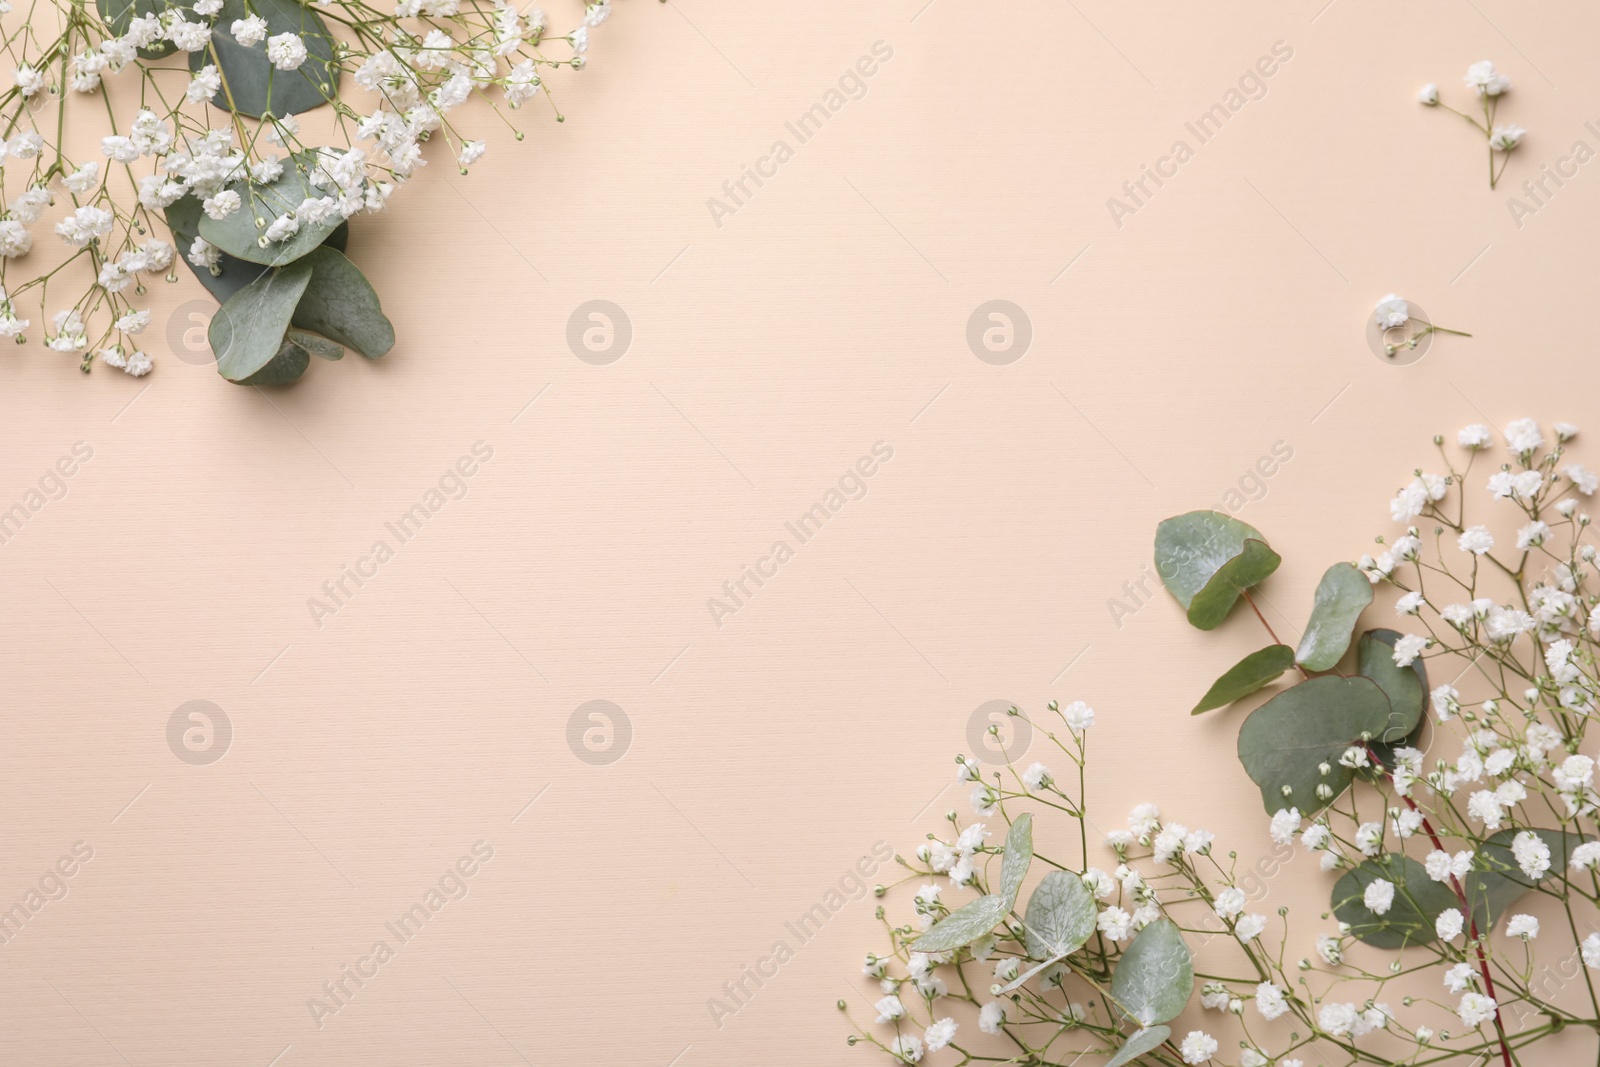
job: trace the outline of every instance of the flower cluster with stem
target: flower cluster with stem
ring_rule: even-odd
[[[1464,79],[1466,85],[1478,96],[1479,116],[1459,110],[1443,102],[1437,85],[1431,82],[1420,90],[1417,100],[1425,106],[1441,108],[1459,116],[1474,126],[1486,139],[1488,148],[1489,188],[1495,189],[1509,161],[1509,156],[1521,143],[1527,132],[1522,126],[1513,123],[1501,125],[1496,122],[1500,98],[1511,90],[1511,80],[1505,75],[1497,71],[1491,61],[1486,60],[1471,64]]]

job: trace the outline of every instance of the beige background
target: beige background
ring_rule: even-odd
[[[1506,200],[1599,120],[1596,11],[1576,2],[1199,4],[882,2],[785,5],[629,0],[595,37],[590,70],[564,84],[565,125],[535,120],[523,145],[501,138],[469,179],[435,165],[351,241],[402,337],[384,362],[320,363],[292,390],[239,389],[170,353],[165,325],[204,295],[190,277],[155,292],[154,375],[140,382],[29,346],[0,357],[0,506],[20,498],[78,440],[94,455],[0,553],[12,613],[0,654],[8,712],[0,786],[6,906],[81,839],[95,855],[0,953],[0,1062],[33,1065],[627,1064],[648,1067],[852,1062],[831,1002],[857,990],[860,953],[880,943],[870,901],[852,903],[720,1029],[705,1004],[879,839],[908,850],[946,807],[966,805],[949,763],[983,702],[1084,698],[1099,708],[1093,809],[1109,823],[1145,798],[1255,857],[1268,845],[1254,790],[1231,758],[1236,718],[1184,714],[1220,667],[1259,642],[1248,617],[1206,639],[1164,597],[1115,626],[1106,602],[1144,567],[1159,517],[1216,503],[1280,440],[1294,455],[1239,514],[1264,529],[1287,557],[1268,594],[1293,636],[1320,570],[1389,528],[1384,498],[1428,456],[1430,434],[1529,414],[1593,424],[1594,250],[1600,163],[1591,163],[1518,229]],[[316,1029],[306,1004],[482,838],[495,857],[343,1010]],[[1120,230],[1105,203],[1280,40],[1294,58]],[[1498,194],[1486,190],[1483,145],[1461,121],[1412,102],[1429,79],[1459,102],[1467,63],[1493,57],[1517,84],[1501,115],[1532,130]],[[880,440],[894,453],[854,500],[719,629],[706,603]],[[478,440],[494,458],[336,614],[313,626],[306,600],[358,558]],[[881,39],[894,57],[735,214],[716,225],[706,204]],[[1474,338],[1443,340],[1416,366],[1383,366],[1363,339],[1370,307],[1392,289]],[[569,315],[593,298],[625,308],[634,336],[623,359],[601,367],[577,359],[564,340]],[[224,759],[192,767],[167,748],[168,716],[189,699],[215,701],[236,731]],[[1012,365],[980,362],[963,336],[974,307],[998,297],[1026,309],[1034,340]],[[591,766],[568,748],[568,717],[594,698],[623,707],[633,734],[623,759]],[[1273,902],[1298,903],[1307,945],[1326,884],[1302,861],[1272,883]]]

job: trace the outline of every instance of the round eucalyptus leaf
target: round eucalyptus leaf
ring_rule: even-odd
[[[1171,1029],[1163,1024],[1139,1030],[1130,1036],[1124,1044],[1112,1058],[1106,1061],[1103,1067],[1122,1067],[1158,1047],[1170,1037]]]
[[[1532,879],[1522,871],[1513,854],[1513,842],[1520,831],[1508,828],[1497,832],[1487,839],[1474,858],[1474,868],[1464,880],[1464,887],[1472,907],[1472,917],[1482,933],[1487,933],[1498,919],[1518,898],[1544,881],[1551,879],[1560,880],[1569,864],[1571,850],[1592,838],[1584,834],[1543,829],[1529,831],[1538,835],[1551,850],[1550,869],[1539,879]]]
[[[1241,553],[1246,539],[1265,540],[1260,532],[1253,527],[1218,512],[1210,511],[1194,511],[1163,520],[1158,526],[1155,541],[1155,562],[1161,581],[1187,611],[1196,593],[1200,592],[1224,563]]]
[[[325,246],[306,254],[303,261],[312,267],[312,276],[293,318],[295,326],[321,335],[350,348],[367,358],[379,358],[392,348],[395,338],[392,322],[383,314],[377,294],[360,270],[339,251]]]
[[[287,339],[310,353],[326,360],[335,361],[342,359],[345,354],[344,348],[320,337],[291,328],[286,335]]]
[[[1312,612],[1296,654],[1297,662],[1311,671],[1327,671],[1335,667],[1348,648],[1355,624],[1361,613],[1373,600],[1372,583],[1349,563],[1340,562],[1333,565],[1325,572],[1315,592]]]
[[[1366,860],[1345,873],[1336,883],[1332,892],[1332,909],[1339,920],[1350,925],[1352,933],[1361,940],[1382,949],[1394,949],[1431,942],[1436,938],[1435,921],[1442,911],[1459,907],[1459,900],[1447,883],[1433,882],[1420,862],[1398,853],[1391,853]],[[1387,880],[1395,886],[1392,904],[1382,916],[1376,915],[1365,905],[1364,896],[1368,885],[1379,880]]]
[[[1142,929],[1121,956],[1112,979],[1111,994],[1116,1004],[1144,1028],[1170,1021],[1183,1011],[1192,993],[1194,979],[1191,954],[1177,925],[1164,917]]]
[[[1201,630],[1213,629],[1222,623],[1243,592],[1263,580],[1277,569],[1282,559],[1265,542],[1254,538],[1247,538],[1244,542],[1240,554],[1225,562],[1192,600],[1187,613],[1189,622]]]
[[[310,356],[306,349],[285,338],[277,355],[253,375],[236,383],[242,385],[257,386],[286,384],[300,378],[309,366]]]
[[[1382,628],[1365,631],[1358,643],[1358,671],[1362,676],[1370,678],[1384,690],[1397,717],[1397,726],[1406,726],[1405,736],[1392,741],[1379,741],[1372,746],[1374,752],[1385,766],[1392,767],[1395,759],[1394,750],[1401,747],[1415,747],[1427,725],[1423,714],[1429,686],[1425,666],[1421,657],[1416,658],[1408,668],[1398,667],[1393,660],[1393,647],[1402,635],[1398,631]]]
[[[1002,862],[1001,894],[1008,902],[1008,909],[1014,905],[1024,879],[1033,859],[1032,813],[1022,813],[1009,829]]]
[[[1294,807],[1307,816],[1327,805],[1349,786],[1354,772],[1338,762],[1346,749],[1365,740],[1399,739],[1405,736],[1404,721],[1396,718],[1381,687],[1365,677],[1322,676],[1310,679],[1280,693],[1253,711],[1243,724],[1238,739],[1238,753],[1242,764],[1261,790],[1267,813]],[[1318,796],[1318,786],[1328,787],[1324,795]]]
[[[210,269],[188,262],[187,253],[199,231],[199,222],[203,214],[201,201],[192,195],[186,195],[165,209],[165,216],[179,253],[186,266],[219,302],[224,302],[271,268],[257,263],[249,262],[219,251],[218,274],[213,274]],[[324,241],[325,246],[345,251],[351,227],[347,221],[337,226]]]
[[[211,320],[208,336],[221,375],[230,381],[245,382],[280,355],[286,331],[311,274],[310,265],[293,264],[269,273],[236,294],[220,307]]]
[[[1058,959],[1076,951],[1095,931],[1097,912],[1092,893],[1077,874],[1053,869],[1043,879],[1030,897],[1024,918],[1025,942],[1029,957],[1040,960]]]
[[[302,222],[294,235],[281,242],[265,243],[264,233],[280,216],[293,215],[306,199],[319,199],[327,193],[311,184],[309,176],[318,163],[315,149],[295,153],[284,165],[284,173],[272,183],[259,183],[247,177],[228,186],[243,199],[240,208],[224,219],[218,220],[203,215],[198,219],[199,235],[224,252],[249,262],[271,266],[282,266],[299,259],[321,245],[344,221],[337,215],[320,223]]]
[[[337,97],[339,69],[333,62],[334,40],[321,16],[309,6],[290,0],[224,0],[211,40],[211,49],[188,54],[190,70],[197,72],[208,64],[217,64],[225,85],[210,100],[214,106],[256,118],[269,114],[282,118],[311,110]],[[307,60],[294,71],[277,70],[267,58],[264,41],[248,48],[239,44],[225,28],[253,13],[267,19],[269,37],[291,32],[300,36],[307,50]]]
[[[1000,923],[1011,909],[1011,905],[1003,896],[992,894],[978,898],[941,919],[909,947],[918,952],[934,952],[951,950],[968,944],[986,935]]]
[[[1259,690],[1293,667],[1295,651],[1284,644],[1275,644],[1251,653],[1221,676],[1211,687],[1192,711],[1192,715],[1223,707]]]

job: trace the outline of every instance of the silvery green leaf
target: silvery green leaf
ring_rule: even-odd
[[[1349,563],[1341,562],[1329,567],[1320,581],[1315,593],[1312,613],[1296,653],[1296,661],[1310,671],[1327,671],[1335,667],[1348,648],[1356,621],[1362,612],[1373,600],[1372,583]]]
[[[1405,736],[1404,723],[1393,715],[1388,698],[1377,684],[1364,677],[1317,676],[1282,692],[1253,711],[1242,726],[1238,740],[1238,755],[1247,772],[1260,788],[1268,814],[1293,807],[1308,816],[1326,806],[1349,786],[1354,772],[1338,762],[1347,749],[1363,740],[1397,740]],[[1318,786],[1326,786],[1325,795],[1318,795]]]
[[[1029,956],[1037,960],[1048,960],[1063,957],[1078,949],[1095,931],[1097,911],[1092,893],[1078,874],[1052,869],[1035,889],[1028,903],[1024,918],[1025,942]]]
[[[1140,1056],[1157,1048],[1170,1037],[1171,1029],[1163,1024],[1140,1030],[1129,1036],[1126,1042],[1111,1059],[1107,1060],[1103,1067],[1121,1067],[1132,1062]]]
[[[248,386],[283,385],[296,380],[304,374],[309,365],[310,356],[307,350],[290,340],[284,339],[281,345],[278,354],[264,366],[249,377],[235,383]]]
[[[1255,528],[1221,513],[1210,511],[1195,511],[1164,520],[1158,526],[1155,545],[1155,565],[1163,583],[1186,610],[1191,624],[1208,631],[1219,625],[1244,590],[1258,583],[1274,571],[1281,560]]]
[[[1386,766],[1394,765],[1394,748],[1416,744],[1426,726],[1423,714],[1426,695],[1429,689],[1425,665],[1420,656],[1407,668],[1398,667],[1393,661],[1393,649],[1401,634],[1393,629],[1373,629],[1364,633],[1358,643],[1358,673],[1372,680],[1384,690],[1395,716],[1394,728],[1389,731],[1390,739],[1373,743],[1373,751]],[[1406,732],[1397,738],[1392,735],[1402,728]]]
[[[218,66],[225,84],[211,99],[212,106],[257,118],[269,113],[280,118],[309,111],[337,97],[339,70],[333,60],[334,40],[321,16],[307,5],[288,0],[224,0],[208,50],[188,54],[190,70],[197,72],[210,63]],[[264,42],[247,48],[222,29],[254,13],[266,19],[269,37],[291,32],[300,36],[308,55],[300,67],[292,71],[277,70],[267,58]]]
[[[1008,907],[1013,907],[1033,857],[1032,828],[1032,813],[1023,813],[1015,821],[1008,832],[1002,864],[1001,885],[1001,894],[1008,902]]]
[[[232,297],[217,310],[210,323],[208,337],[221,375],[230,381],[245,382],[280,355],[286,331],[311,274],[310,265],[294,264],[264,276]]]
[[[218,274],[212,274],[210,269],[190,263],[185,255],[180,255],[186,266],[219,302],[224,302],[271,268],[257,263],[246,261],[219,250]],[[165,217],[180,253],[186,253],[199,233],[202,206],[201,201],[192,195],[186,195],[165,209]],[[346,249],[350,228],[348,222],[343,222],[324,240],[324,245],[342,251]]]
[[[186,17],[193,16],[191,4],[171,3],[166,0],[97,0],[97,9],[115,36],[121,37],[126,34],[133,18],[152,14],[159,15],[170,9],[180,12]],[[139,56],[148,59],[160,58],[171,53],[174,47],[170,40],[161,39],[149,46],[138,49]]]
[[[343,358],[345,351],[343,347],[317,336],[293,329],[289,329],[286,338],[311,354],[330,361],[336,361]]]
[[[1294,666],[1294,651],[1285,645],[1274,644],[1250,654],[1222,675],[1211,687],[1190,713],[1194,715],[1225,706],[1261,689]]]
[[[1448,884],[1433,881],[1419,862],[1402,854],[1393,853],[1367,859],[1341,876],[1332,890],[1332,909],[1340,922],[1348,923],[1355,937],[1379,948],[1392,950],[1412,945],[1426,944],[1436,939],[1435,921],[1441,912],[1458,907],[1459,901]],[[1365,905],[1364,896],[1368,884],[1384,879],[1397,887],[1389,909],[1381,916],[1375,914]]]
[[[344,222],[338,214],[321,222],[302,222],[294,235],[281,242],[266,242],[264,234],[274,221],[285,215],[293,216],[304,201],[328,195],[327,190],[311,185],[310,176],[317,163],[317,148],[295,153],[284,162],[284,173],[272,183],[259,183],[248,177],[227,186],[241,197],[241,207],[220,221],[203,215],[198,219],[199,235],[224,252],[249,262],[271,266],[281,266],[299,259],[321,245]]]
[[[1020,987],[1035,976],[1065,960],[1069,953],[1048,959],[1034,966],[1014,979],[999,990],[999,995],[1004,995]]]
[[[340,252],[325,245],[308,253],[302,260],[313,268],[311,279],[293,317],[294,325],[321,335],[353,349],[366,358],[379,358],[391,349],[395,339],[392,323],[384,314],[376,292],[358,268]]]
[[[1190,997],[1193,987],[1192,956],[1180,930],[1171,920],[1162,918],[1141,929],[1121,956],[1112,980],[1111,993],[1116,1004],[1144,1028],[1172,1020],[1182,1012]]]
[[[930,930],[920,936],[910,947],[918,952],[934,952],[951,950],[969,944],[994,930],[1010,910],[1011,905],[1003,896],[991,894],[972,901],[938,921]]]

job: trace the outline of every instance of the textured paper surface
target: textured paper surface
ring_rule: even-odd
[[[802,942],[789,929],[881,841],[907,851],[964,797],[950,761],[984,703],[1084,699],[1098,707],[1090,816],[1104,828],[1145,799],[1255,859],[1270,847],[1255,791],[1231,757],[1237,717],[1186,715],[1215,674],[1261,641],[1247,616],[1202,636],[1145,575],[1156,521],[1242,493],[1238,512],[1285,552],[1268,616],[1292,645],[1322,568],[1391,530],[1383,500],[1429,456],[1431,434],[1530,414],[1600,428],[1594,416],[1594,255],[1600,164],[1560,164],[1579,139],[1599,151],[1594,11],[1579,3],[965,4],[951,0],[793,5],[628,1],[595,38],[590,67],[560,95],[566,124],[529,116],[524,144],[501,137],[469,178],[437,163],[351,238],[401,337],[384,362],[320,363],[292,390],[237,389],[172,351],[213,307],[193,279],[153,289],[155,374],[140,382],[31,347],[0,358],[0,508],[22,500],[77,444],[93,453],[0,549],[12,617],[0,654],[8,708],[1,786],[7,907],[69,856],[67,888],[2,945],[0,1062],[35,1065],[633,1064],[648,1067],[877,1061],[845,1047],[833,1000],[860,996],[859,956],[881,944],[871,899],[851,901]],[[1412,102],[1424,81],[1456,94],[1464,67],[1486,57],[1516,81],[1501,115],[1532,130],[1497,193],[1487,191],[1483,142],[1463,122]],[[1369,309],[1391,289],[1473,339],[1443,338],[1414,366],[1388,367],[1366,347]],[[168,747],[169,718],[195,699],[223,709],[233,733],[221,760],[189,764]],[[969,348],[968,317],[992,299],[1024,309],[1032,340],[1015,361]],[[569,319],[595,299],[624,309],[632,338],[612,363],[568,348]],[[1187,129],[1280,43],[1293,54],[1204,144]],[[1302,856],[1271,880],[1270,902],[1295,905],[1307,946],[1327,883]],[[803,143],[789,128],[880,43],[890,56]],[[794,954],[720,1027],[706,1005],[783,940]],[[1106,203],[1183,139],[1193,155],[1117,225]],[[385,931],[461,863],[475,873],[408,941]],[[623,709],[595,738],[609,764],[579,759],[568,726],[591,700]],[[1518,226],[1507,200],[1545,166],[1576,171]],[[375,972],[319,1028],[306,1002],[358,964]],[[801,541],[790,525],[852,479],[864,487]],[[307,602],[357,566],[369,575],[315,622]],[[773,173],[725,212],[707,204],[758,164]],[[404,541],[389,529],[443,481],[446,495]],[[737,611],[707,607],[743,578]],[[363,965],[378,939],[394,956]]]

